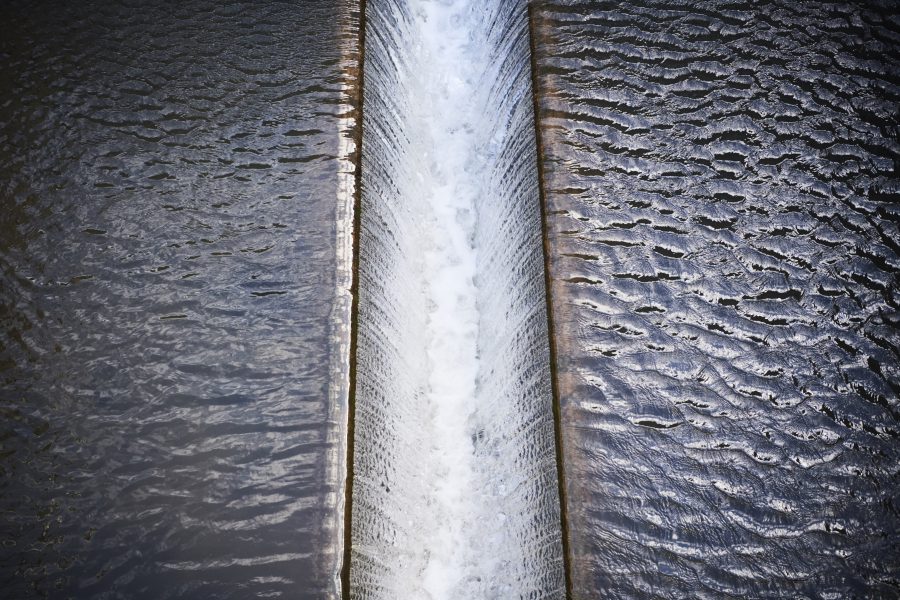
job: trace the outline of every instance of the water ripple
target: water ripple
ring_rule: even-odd
[[[10,24],[0,43],[0,299],[0,582],[3,597],[90,597],[217,598],[283,595],[313,599],[334,592],[340,560],[343,431],[341,374],[333,371],[346,327],[339,287],[347,283],[336,231],[341,225],[339,187],[351,170],[352,100],[348,77],[355,65],[356,19],[354,2],[248,3],[187,2],[14,2],[0,6],[0,19]]]
[[[611,4],[573,1],[540,3],[535,13],[542,124],[561,387],[573,574],[578,597],[897,597],[900,593],[900,562],[895,558],[900,532],[896,495],[900,409],[900,349],[897,344],[898,310],[897,130],[899,23],[890,4],[818,4],[814,12],[779,0],[745,8],[718,2],[632,2]]]

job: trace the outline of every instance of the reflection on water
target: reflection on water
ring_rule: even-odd
[[[900,263],[897,187],[900,26],[895,5],[765,3],[748,10],[717,2],[634,2],[607,4],[576,0],[541,3],[535,14],[557,335],[575,597],[895,597],[900,595],[900,508],[897,503],[900,369],[897,292]]]
[[[343,342],[346,267],[335,258],[344,200],[337,192],[350,171],[347,69],[355,65],[356,21],[350,1],[305,0],[301,2],[13,2],[0,6],[0,421],[0,595],[7,597],[255,597],[267,594],[319,598],[335,588],[340,555],[344,431],[340,358],[329,354]]]
[[[357,17],[352,1],[72,3],[10,0],[0,7],[0,589],[10,597],[324,597],[335,592],[342,537],[349,178]],[[900,349],[898,345],[898,19],[895,5],[763,3],[749,10],[717,1],[604,3],[564,0],[535,3],[535,31],[562,409],[572,574],[577,597],[898,597]],[[541,411],[548,389],[536,231],[513,207],[535,209],[522,36],[509,34],[517,17],[492,10],[494,58],[517,58],[489,78],[513,133],[493,149],[506,157],[489,182],[503,202],[482,205],[480,217],[512,236],[479,234],[498,262],[481,267],[503,292],[484,297],[483,310],[497,317],[483,335],[489,363],[516,376],[484,380],[515,401],[486,407],[482,422],[519,424],[474,432],[481,460],[518,465],[490,484],[513,494],[520,530],[488,525],[539,549],[506,574],[557,593],[560,579],[549,421]],[[382,448],[367,454],[369,517],[382,509],[394,516],[359,529],[385,543],[423,534],[403,521],[412,504],[380,486],[379,476],[413,479],[415,452],[394,443],[373,419]],[[407,276],[391,257],[413,253],[402,235],[382,235],[373,255],[372,288]],[[401,336],[371,338],[371,357],[385,364],[415,349]],[[378,175],[386,198],[413,175],[408,161]],[[383,72],[379,111],[396,110],[398,84]],[[416,393],[401,369],[381,372],[401,393]],[[386,128],[381,142],[392,153],[407,142]],[[386,571],[363,547],[373,579]],[[489,414],[500,407],[526,405],[527,410]],[[418,316],[397,311],[400,324]]]

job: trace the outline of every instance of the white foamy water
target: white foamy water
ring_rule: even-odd
[[[427,300],[426,349],[428,374],[424,408],[428,447],[423,449],[423,476],[433,483],[426,487],[427,527],[431,534],[421,585],[427,596],[436,600],[461,597],[471,568],[479,563],[477,539],[473,536],[484,499],[477,488],[472,437],[477,404],[478,350],[478,314],[476,285],[475,206],[478,194],[483,190],[484,162],[478,159],[482,133],[476,123],[477,69],[472,68],[482,60],[478,53],[478,24],[473,22],[470,1],[460,0],[413,3],[413,15],[420,32],[418,52],[420,64],[415,82],[417,145],[422,165],[416,176],[422,177],[423,242],[422,279]]]
[[[359,337],[355,419],[350,572],[352,597],[362,599],[430,600],[500,598],[558,598],[564,591],[553,427],[533,115],[531,105],[526,6],[517,0],[371,0],[367,5],[360,253]]]

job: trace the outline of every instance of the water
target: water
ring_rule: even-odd
[[[349,347],[349,298],[359,11],[356,2],[8,2],[0,12],[0,596],[112,598],[337,597],[343,556]],[[763,2],[748,8],[720,2],[598,2],[559,0],[532,3],[563,448],[571,573],[574,597],[741,598],[900,597],[898,278],[898,16],[897,4]],[[524,2],[368,1],[356,422],[350,576],[353,597],[559,598],[563,581],[528,35]]]
[[[278,596],[321,599],[335,594],[342,555],[349,264],[346,212],[352,199],[352,105],[358,15],[353,3],[311,0],[299,2],[12,2],[0,8],[0,466],[0,597],[235,598]]]
[[[375,1],[368,3],[363,138],[359,329],[352,513],[351,594],[359,598],[543,598],[563,595],[562,554],[550,383],[549,357],[526,14],[524,3],[432,2]]]
[[[535,14],[556,327],[573,580],[576,597],[704,598],[809,598],[900,597],[900,508],[898,504],[900,355],[898,347],[898,123],[900,27],[897,4],[763,2],[747,8],[716,2],[565,2],[538,3]]]
[[[465,2],[446,4],[431,3],[417,7],[415,17],[421,23],[419,69],[428,69],[427,81],[417,94],[416,125],[408,124],[423,150],[424,169],[415,173],[424,181],[421,211],[423,259],[421,265],[427,308],[425,351],[427,370],[422,410],[426,411],[426,446],[422,449],[425,466],[421,476],[433,482],[428,503],[427,521],[417,524],[430,531],[429,557],[421,578],[426,597],[443,598],[472,594],[455,581],[468,565],[477,565],[481,554],[470,533],[489,512],[480,503],[475,477],[478,466],[471,448],[472,422],[480,400],[477,396],[479,362],[477,342],[478,312],[476,301],[475,203],[479,193],[476,183],[484,177],[478,155],[477,109],[472,100],[477,94],[477,82],[466,71],[481,58],[469,37],[473,32],[459,26],[467,16]]]

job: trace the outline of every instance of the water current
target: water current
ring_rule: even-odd
[[[367,4],[360,257],[360,292],[350,570],[351,595],[361,598],[458,598],[559,597],[564,591],[554,436],[528,31],[525,3],[453,1],[443,2],[381,0]]]
[[[8,0],[0,3],[0,598],[562,598],[567,564],[572,598],[900,598],[900,275],[900,10],[896,2],[485,0],[108,1]],[[358,236],[356,338],[350,330],[354,234]],[[554,429],[552,372],[558,384],[559,428]]]

